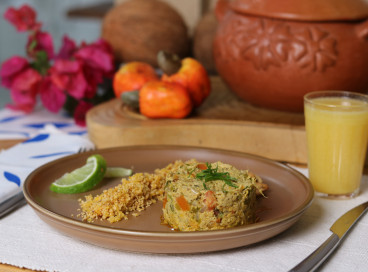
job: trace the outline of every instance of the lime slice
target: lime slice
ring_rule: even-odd
[[[50,185],[50,190],[57,193],[69,194],[80,193],[90,190],[102,180],[105,174],[106,170],[106,160],[100,155],[96,154],[87,158],[86,164],[85,165],[70,172],[65,174]]]
[[[112,178],[128,176],[132,175],[132,169],[129,169],[121,167],[107,167],[105,175],[106,178]]]

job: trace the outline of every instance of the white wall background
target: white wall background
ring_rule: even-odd
[[[13,26],[4,19],[3,15],[8,7],[12,6],[17,8],[26,3],[33,7],[37,12],[38,21],[43,21],[43,30],[47,31],[53,35],[55,50],[59,50],[63,35],[66,34],[78,43],[82,41],[91,42],[100,37],[101,20],[97,19],[75,18],[68,18],[66,14],[69,9],[75,7],[80,7],[84,5],[90,5],[95,3],[108,2],[112,0],[0,0],[0,63],[2,63],[7,59],[15,55],[25,56],[25,46],[27,39],[27,33],[18,33]],[[0,86],[0,108],[10,101],[9,91]]]

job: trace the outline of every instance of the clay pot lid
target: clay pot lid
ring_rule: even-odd
[[[349,20],[359,20],[368,18],[368,1],[364,0],[230,0],[230,7],[235,11],[245,14],[285,19],[309,21],[326,21]]]

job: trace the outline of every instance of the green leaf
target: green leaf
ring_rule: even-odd
[[[50,67],[50,66],[47,53],[43,50],[41,50],[36,52],[35,60],[31,65],[34,69],[38,71],[41,75],[46,75],[48,70]]]
[[[227,172],[218,172],[218,164],[216,168],[212,168],[211,164],[207,163],[206,162],[207,168],[207,169],[201,171],[201,172],[196,175],[196,179],[197,178],[203,181],[203,185],[206,190],[207,189],[206,182],[217,180],[222,180],[226,183],[225,184],[232,187],[236,188],[239,187],[232,182],[236,182],[236,179],[231,177],[229,173]]]
[[[36,47],[37,46],[37,42],[36,39],[33,39],[29,45],[28,50],[28,51],[32,52]]]

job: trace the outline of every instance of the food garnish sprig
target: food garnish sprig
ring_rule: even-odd
[[[236,182],[236,179],[231,177],[229,173],[227,172],[218,172],[218,166],[217,164],[216,168],[212,168],[212,164],[206,163],[207,168],[202,170],[201,172],[196,174],[196,178],[197,178],[203,181],[203,185],[206,190],[208,190],[207,186],[206,185],[207,182],[216,180],[220,180],[224,181],[227,185],[235,188],[239,187],[232,182]]]

